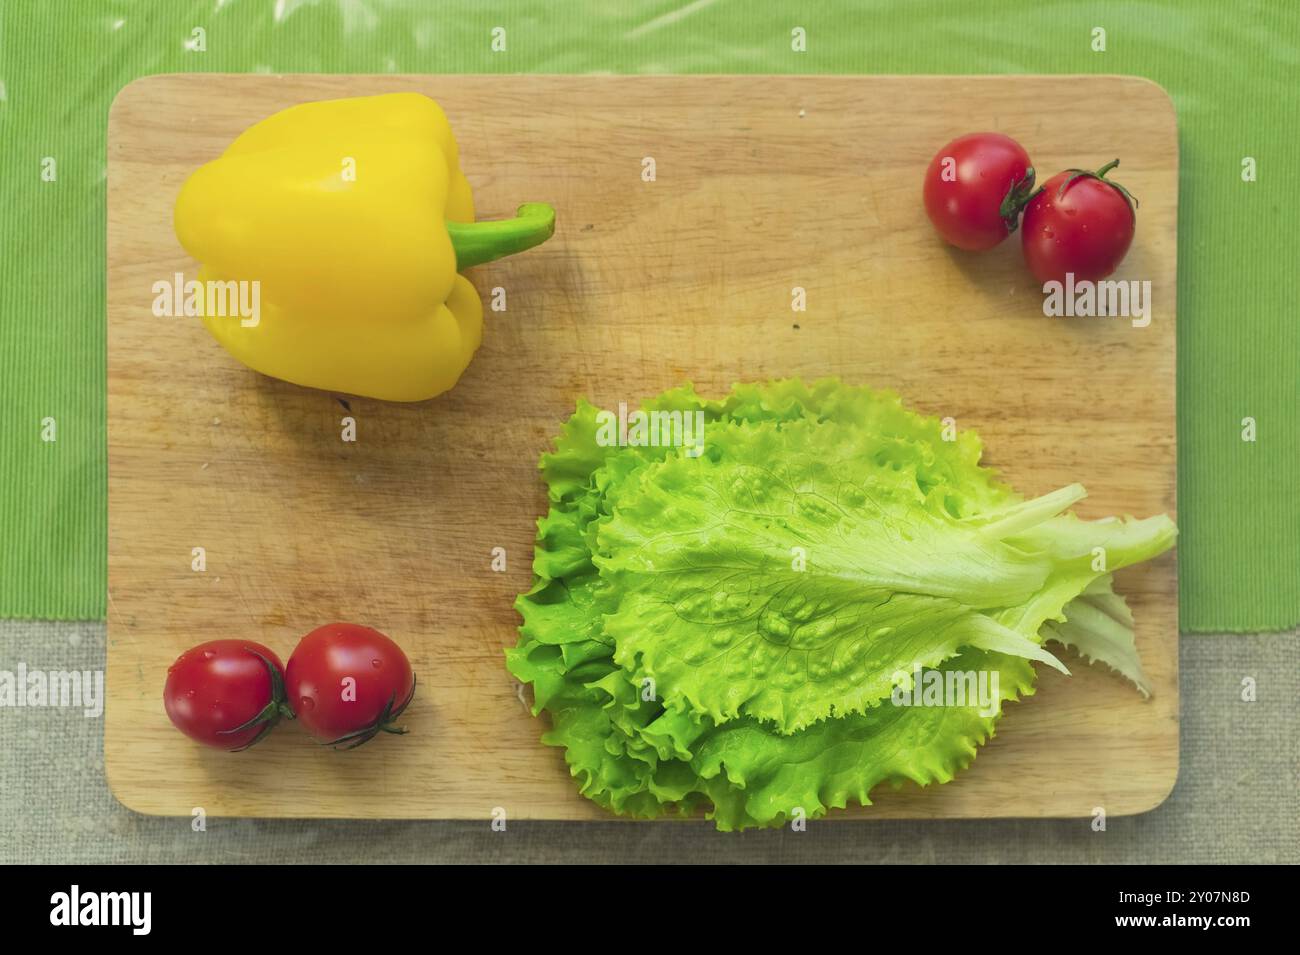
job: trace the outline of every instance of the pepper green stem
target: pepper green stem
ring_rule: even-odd
[[[518,208],[516,217],[511,219],[465,223],[447,221],[446,227],[456,254],[458,271],[523,251],[540,244],[553,235],[555,224],[555,211],[551,205],[544,203],[525,203]]]

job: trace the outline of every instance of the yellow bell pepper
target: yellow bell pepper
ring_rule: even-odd
[[[213,335],[233,356],[256,371],[301,385],[393,401],[419,401],[440,394],[455,385],[482,340],[482,305],[474,286],[458,271],[541,243],[554,232],[554,210],[547,204],[524,204],[515,219],[475,223],[473,201],[447,118],[435,101],[413,92],[300,104],[275,114],[244,131],[219,158],[199,168],[184,184],[174,210],[175,231],[182,247],[202,265],[197,278],[205,289],[213,282],[257,283],[256,316],[221,314],[208,297],[202,318]]]

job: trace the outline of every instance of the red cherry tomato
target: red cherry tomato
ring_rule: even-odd
[[[942,237],[951,244],[964,250],[979,251],[993,248],[1015,230],[1021,208],[1033,189],[1034,173],[1028,154],[1016,140],[998,133],[973,133],[955,139],[938,152],[932,160],[925,174],[923,196],[927,214]]]
[[[283,666],[277,656],[265,646],[249,641],[226,639],[201,644],[183,653],[169,668],[164,691],[164,702],[167,714],[175,726],[188,736],[204,745],[231,751],[244,749],[259,741],[284,714]]]
[[[1040,282],[1065,281],[1066,273],[1073,273],[1075,281],[1097,281],[1113,273],[1129,250],[1135,231],[1135,201],[1123,187],[1104,178],[1105,174],[1120,162],[1115,160],[1095,172],[1068,170],[1053,177],[1027,205],[1023,221],[1022,246],[1026,264]]]
[[[304,636],[290,657],[286,672],[286,696],[301,725],[322,743],[350,749],[369,741],[380,732],[405,733],[393,723],[412,700],[416,681],[405,653],[391,639],[374,629],[353,624],[339,623],[322,626]]]

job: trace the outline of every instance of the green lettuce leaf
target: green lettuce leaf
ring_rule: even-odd
[[[1065,511],[1085,493],[1078,484],[1026,501],[979,464],[981,444],[970,430],[956,434],[904,408],[896,396],[826,380],[807,385],[795,380],[737,386],[723,400],[702,400],[688,385],[662,394],[641,407],[703,414],[704,454],[668,447],[615,447],[602,440],[599,409],[582,402],[541,464],[552,507],[538,525],[533,586],[515,604],[523,619],[518,646],[506,652],[509,671],[533,688],[535,711],[551,721],[543,742],[560,747],[582,793],[612,811],[642,817],[704,809],[721,830],[780,824],[857,802],[866,805],[875,785],[947,783],[993,733],[1004,703],[1034,692],[1032,659],[1065,669],[1041,644],[1049,637],[1109,663],[1144,688],[1126,606],[1112,591],[1110,572],[1171,547],[1175,531],[1166,518],[1082,522]],[[977,672],[985,681],[981,700],[905,705],[926,687],[960,686]]]
[[[609,494],[614,514],[598,528],[595,564],[619,600],[603,627],[616,646],[615,662],[671,688],[674,700],[720,723],[744,714],[772,722],[782,732],[791,733],[833,715],[861,712],[887,698],[897,674],[938,665],[969,645],[1059,663],[1034,643],[979,611],[1027,602],[1043,586],[1052,569],[1050,555],[1026,552],[1001,542],[999,529],[1022,530],[1025,520],[1005,519],[986,527],[948,515],[936,491],[921,493],[912,468],[901,466],[902,448],[877,462],[877,443],[846,427],[805,421],[778,429],[771,424],[716,428],[700,461],[680,454],[645,467]],[[1052,518],[1059,506],[1038,509],[1036,520]]]
[[[1136,646],[1133,628],[1134,619],[1124,599],[1111,590],[1112,578],[1107,576],[1097,580],[1082,594],[1065,606],[1061,621],[1045,623],[1043,629],[1045,639],[1055,641],[1072,648],[1090,662],[1102,662],[1132,682],[1146,698],[1151,696],[1152,688],[1143,670]]]

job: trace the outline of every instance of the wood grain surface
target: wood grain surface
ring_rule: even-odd
[[[1141,79],[1113,77],[520,77],[180,75],[140,79],[119,94],[110,113],[108,219],[109,639],[105,758],[113,792],[142,813],[261,816],[470,818],[599,819],[607,814],[577,795],[559,751],[542,745],[501,654],[515,639],[514,596],[529,585],[533,524],[546,505],[535,461],[582,395],[609,409],[689,379],[711,396],[738,380],[827,375],[898,390],[915,409],[979,430],[990,462],[1028,496],[1078,480],[1090,490],[1080,515],[1171,513],[1175,507],[1175,306],[1177,143],[1174,109],[1163,90]],[[174,239],[170,211],[182,181],[253,122],[299,101],[402,90],[427,92],[448,111],[482,218],[509,216],[521,201],[551,201],[559,212],[556,237],[542,248],[474,270],[479,291],[506,288],[507,312],[488,312],[483,346],[456,390],[432,401],[407,406],[348,397],[358,441],[341,441],[342,397],[260,377],[228,357],[196,319],[153,317],[153,282],[198,269]],[[1013,706],[970,770],[945,787],[878,789],[876,805],[830,818],[1048,816],[1137,813],[1158,805],[1174,785],[1178,761],[1176,560],[1172,554],[1116,576],[1136,615],[1139,647],[1156,692],[1148,702],[1118,677],[1064,653],[1072,678],[1041,667],[1038,694]],[[1047,318],[1015,239],[980,257],[953,252],[935,238],[919,203],[921,173],[933,153],[955,135],[988,127],[1020,139],[1043,174],[1123,157],[1116,177],[1141,199],[1137,240],[1116,278],[1151,280],[1154,309],[1149,328],[1120,319]],[[407,649],[421,681],[404,738],[388,737],[346,754],[318,747],[291,724],[243,755],[205,751],[171,728],[160,701],[167,667],[184,648],[218,636],[257,639],[287,658],[300,634],[331,620],[361,621],[387,631]],[[806,288],[807,312],[792,312],[793,287]],[[490,569],[493,547],[506,548],[506,572]],[[206,572],[191,570],[193,547],[206,548]],[[642,181],[643,158],[655,158],[656,181]]]

